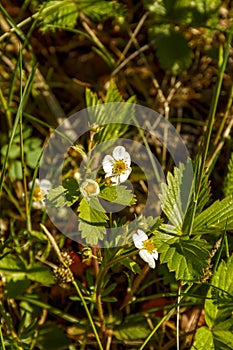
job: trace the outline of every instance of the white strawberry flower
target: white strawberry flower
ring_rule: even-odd
[[[158,260],[158,252],[155,247],[153,242],[149,239],[145,232],[138,228],[137,233],[136,233],[132,236],[134,244],[139,250],[139,254],[142,259],[146,262],[147,262],[150,268],[155,268],[156,266],[155,260]]]
[[[33,190],[32,201],[32,207],[35,209],[42,209],[45,205],[45,196],[51,188],[52,186],[50,181],[46,179],[41,179],[43,180],[36,179],[34,184],[34,188],[32,188],[33,184],[33,181],[29,182],[28,186],[30,190]]]
[[[105,177],[111,179],[111,181],[117,185],[126,181],[128,178],[132,170],[130,166],[131,164],[131,159],[130,155],[125,149],[123,146],[118,146],[114,148],[112,155],[106,155],[103,160],[102,164],[104,170],[106,174]]]

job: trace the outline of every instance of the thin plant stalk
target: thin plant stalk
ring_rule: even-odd
[[[79,287],[76,281],[73,278],[72,283],[83,305],[90,323],[93,331],[100,350],[103,350],[103,347],[101,342],[97,331],[92,317],[85,300]],[[47,236],[51,243],[60,261],[69,272],[73,275],[73,274],[69,268],[64,262],[59,248],[55,240],[51,234],[44,225],[41,224],[41,226],[43,230]]]
[[[152,331],[145,340],[139,349],[139,350],[143,350],[147,344],[160,327],[161,325],[171,317],[176,310],[177,306],[178,305],[174,305],[170,311],[161,319]],[[192,284],[186,288],[186,289],[183,297],[180,297],[180,305],[182,301],[185,298],[186,294],[188,291],[192,286]]]
[[[213,96],[211,101],[210,112],[209,112],[207,128],[203,141],[202,148],[201,146],[198,159],[200,159],[197,165],[195,176],[197,180],[194,196],[194,207],[191,218],[189,228],[189,234],[192,235],[192,229],[197,206],[198,199],[201,188],[202,180],[206,170],[205,170],[207,158],[209,150],[211,137],[213,129],[217,107],[221,91],[223,79],[224,74],[228,60],[232,40],[233,36],[233,24],[229,32],[225,48],[219,69],[217,79],[214,90]]]
[[[31,88],[36,68],[34,65],[26,83],[20,102],[15,119],[12,129],[6,152],[6,153],[3,164],[2,169],[0,180],[0,192],[1,194],[4,179],[7,168],[7,163],[9,156],[9,152],[13,142],[15,135],[17,127],[19,123],[21,112],[23,109],[25,105],[29,95]]]

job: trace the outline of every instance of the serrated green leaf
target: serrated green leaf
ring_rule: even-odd
[[[174,170],[174,176],[169,172],[167,176],[167,184],[163,183],[161,185],[161,193],[159,197],[161,201],[161,207],[163,211],[169,220],[174,226],[177,232],[180,230],[181,231],[184,218],[189,202],[190,192],[191,188],[192,172],[192,166],[190,161],[185,165],[181,163],[179,168],[175,167]]]
[[[233,196],[228,196],[230,197],[225,198],[221,201],[216,201],[209,207],[196,217],[195,217],[193,230],[193,234],[198,234],[210,232],[212,231],[220,233],[226,230],[233,230]]]
[[[102,198],[102,199],[107,200],[107,201],[126,206],[130,206],[133,204],[135,204],[135,198],[131,190],[128,190],[126,186],[123,186],[121,185],[119,186],[105,187],[98,196]]]
[[[70,206],[76,202],[78,200],[79,196],[79,186],[77,182],[73,179],[69,179],[63,182],[63,186],[61,185],[55,188],[50,189],[46,197],[46,203],[53,206],[58,207]]]
[[[79,226],[80,227],[78,227],[81,232],[81,236],[86,240],[86,244],[91,246],[96,245],[98,244],[98,240],[102,240],[103,239],[105,234],[106,234],[106,229],[104,226],[100,226],[92,225],[82,221],[80,221]]]
[[[40,17],[39,15],[40,23],[40,31],[54,30],[56,26],[64,27],[74,27],[76,23],[79,14],[78,3],[72,0],[53,0],[44,2],[41,8]]]
[[[171,72],[172,74],[177,75],[179,74],[189,67],[192,61],[193,52],[189,45],[187,41],[183,36],[183,35],[177,32],[171,32],[170,35],[160,35],[156,43],[157,54],[160,64],[162,68]]]
[[[82,199],[78,208],[79,214],[79,218],[91,224],[97,223],[98,224],[105,224],[107,219],[108,219],[107,215],[105,213],[104,209],[99,202],[98,198],[93,197],[88,200],[88,201],[84,198]]]
[[[211,286],[208,292],[207,297],[211,299],[206,299],[205,304],[205,318],[207,325],[211,328],[218,326],[220,322],[228,319],[232,314],[233,292],[232,275],[233,277],[233,256],[228,259],[228,262],[222,261],[218,269],[215,273],[211,281]]]
[[[230,161],[229,159],[228,170],[227,175],[225,179],[224,184],[223,190],[224,194],[226,197],[232,195],[233,193],[233,152],[231,155]]]
[[[87,16],[96,21],[103,21],[107,19],[108,18],[119,18],[119,16],[124,16],[124,7],[115,1],[101,0],[98,1],[94,0],[79,0],[79,4],[80,12],[84,13]]]
[[[191,349],[192,350],[215,350],[212,332],[206,327],[202,327],[197,330],[195,338],[195,341]]]
[[[160,261],[167,264],[170,271],[175,271],[175,275],[177,280],[188,281],[198,281],[203,274],[204,268],[208,266],[208,262],[209,254],[208,250],[205,248],[207,244],[205,240],[188,239],[185,237],[172,237],[168,240],[168,235],[166,235],[166,241],[162,243],[162,238],[159,244],[159,238],[155,236],[154,241],[157,249],[160,254]]]

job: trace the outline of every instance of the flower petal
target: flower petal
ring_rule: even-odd
[[[136,248],[141,249],[143,246],[143,242],[140,237],[136,232],[135,234],[133,234],[132,238],[135,246]]]
[[[111,177],[111,182],[115,183],[113,184],[115,185],[119,185],[120,183],[120,178],[117,174],[117,176],[112,176],[112,174],[111,174],[107,176],[110,177]]]
[[[152,254],[151,254],[154,259],[157,260],[158,260],[158,251],[157,250],[153,250]]]
[[[117,160],[125,159],[125,154],[127,153],[124,147],[122,146],[119,146],[115,147],[112,154],[113,154],[113,158],[116,160]]]
[[[40,187],[40,180],[37,178],[35,179],[34,188],[36,187]],[[30,181],[28,184],[28,188],[31,189],[32,189],[33,181]]]
[[[152,256],[147,250],[143,249],[139,251],[139,254],[142,259],[146,262],[148,263],[149,267],[154,268],[155,268],[156,264],[155,265],[155,261]]]
[[[130,174],[132,169],[130,168],[123,173],[119,175],[119,182],[121,183],[125,182],[128,178]]]
[[[105,172],[106,173],[107,173],[111,174],[110,177],[112,174],[112,173],[114,162],[114,158],[110,155],[106,155],[103,160],[102,163],[103,168]]]
[[[40,187],[45,193],[46,195],[47,193],[50,189],[51,189],[52,185],[50,181],[46,179],[42,179],[40,182]]]
[[[140,229],[138,229],[137,232],[141,240],[144,241],[148,239],[148,237],[144,231]]]

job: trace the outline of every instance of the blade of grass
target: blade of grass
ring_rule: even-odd
[[[153,336],[163,323],[167,321],[172,316],[175,311],[177,307],[177,303],[175,303],[171,309],[158,323],[152,331],[145,340],[139,349],[139,350],[143,350],[147,344]],[[180,297],[180,300],[179,305],[183,304],[182,303],[182,300],[185,298],[186,294],[188,291],[192,286],[192,284],[191,283],[186,289],[183,297]]]
[[[25,301],[29,303],[47,310],[52,314],[53,314],[69,322],[74,323],[80,323],[80,319],[78,319],[75,317],[66,313],[63,311],[49,305],[39,300],[31,298],[28,296],[20,296],[16,297],[16,300]]]
[[[16,131],[17,127],[19,123],[21,113],[27,101],[29,94],[30,93],[36,69],[36,66],[34,65],[26,83],[19,105],[16,115],[14,123],[12,129],[8,145],[6,152],[6,155],[3,163],[1,176],[0,179],[0,192],[1,194],[4,179],[7,168],[7,163],[9,155],[10,148],[11,148]]]
[[[207,158],[210,146],[210,142],[214,124],[215,120],[215,116],[217,108],[222,86],[223,78],[226,67],[228,60],[232,40],[233,36],[233,24],[228,33],[228,35],[225,49],[223,53],[223,57],[220,57],[219,62],[219,67],[218,74],[211,103],[208,119],[207,127],[206,132],[203,139],[202,146],[200,147],[200,151],[198,155],[198,160],[195,172],[196,183],[194,197],[194,205],[192,213],[190,216],[191,217],[189,227],[189,233],[191,236],[197,205],[197,203],[201,187],[203,177],[206,171],[206,166]]]

